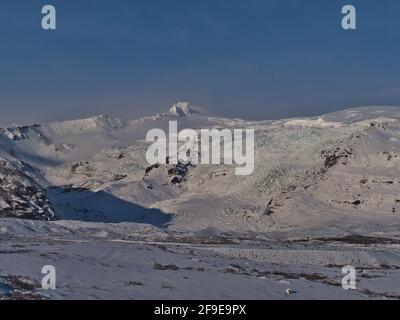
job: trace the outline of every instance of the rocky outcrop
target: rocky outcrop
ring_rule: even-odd
[[[0,218],[17,218],[39,220],[53,220],[55,215],[54,209],[47,197],[45,190],[20,168],[9,161],[0,158]]]

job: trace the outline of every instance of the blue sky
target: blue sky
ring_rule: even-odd
[[[38,122],[77,118],[103,113],[124,118],[132,118],[164,111],[175,101],[186,100],[211,110],[216,114],[251,119],[266,119],[320,114],[350,106],[369,105],[400,105],[400,2],[396,0],[284,0],[47,0],[2,0],[0,14],[0,108],[1,112],[0,125]],[[41,9],[46,3],[57,7],[57,30],[49,32],[41,29]],[[357,31],[344,31],[341,27],[341,7],[352,3],[357,9]]]

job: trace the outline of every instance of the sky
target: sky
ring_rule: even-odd
[[[209,110],[216,115],[256,120],[318,115],[348,107],[368,105],[400,105],[400,1],[394,0],[174,0],[0,0],[0,125],[36,123],[79,118],[101,114],[130,119],[167,111],[174,101],[188,101]],[[41,28],[41,9],[48,3],[57,8],[57,30],[47,32]],[[347,4],[355,5],[357,12],[357,30],[343,30],[341,26],[341,8]]]

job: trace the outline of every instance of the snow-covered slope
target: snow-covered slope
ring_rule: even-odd
[[[308,228],[319,225],[336,225],[345,217],[346,222],[341,228],[361,220],[378,222],[387,221],[388,226],[398,222],[400,214],[400,107],[371,107],[350,109],[319,117],[253,122],[208,116],[204,110],[185,103],[176,103],[169,112],[136,120],[122,120],[101,116],[80,120],[11,128],[0,130],[0,155],[9,163],[22,163],[26,174],[32,177],[37,185],[47,190],[48,201],[55,207],[56,219],[111,222],[134,222],[168,226],[170,230],[199,231],[209,229],[228,231],[261,232]],[[146,147],[145,136],[149,129],[160,128],[167,132],[169,120],[177,120],[179,129],[224,128],[254,128],[256,133],[256,156],[255,171],[251,176],[239,177],[234,175],[235,166],[217,165],[190,165],[183,168],[168,164],[150,168],[145,159]]]

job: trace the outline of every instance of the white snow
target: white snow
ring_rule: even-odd
[[[47,295],[52,298],[280,298],[284,299],[321,298],[383,298],[400,297],[400,291],[394,284],[399,280],[400,250],[400,107],[371,107],[350,109],[318,117],[259,122],[211,117],[202,109],[186,103],[176,103],[169,112],[136,120],[123,120],[100,116],[87,119],[4,129],[0,130],[0,156],[14,165],[46,189],[59,221],[47,222],[10,219],[0,220],[0,296],[8,275],[24,276],[40,281],[40,265],[55,263],[60,271],[60,289]],[[219,165],[191,166],[181,183],[172,184],[171,165],[163,165],[146,172],[149,166],[145,159],[147,131],[154,128],[167,130],[169,120],[178,121],[179,129],[238,128],[254,128],[256,133],[256,152],[255,173],[247,177],[234,176],[234,166]],[[352,263],[360,272],[360,289],[356,291],[341,290],[341,267]],[[154,270],[155,262],[165,266],[177,264],[179,271]],[[7,203],[0,197],[0,208],[7,208]],[[289,287],[295,294],[284,294]],[[204,241],[211,237],[211,244]]]

